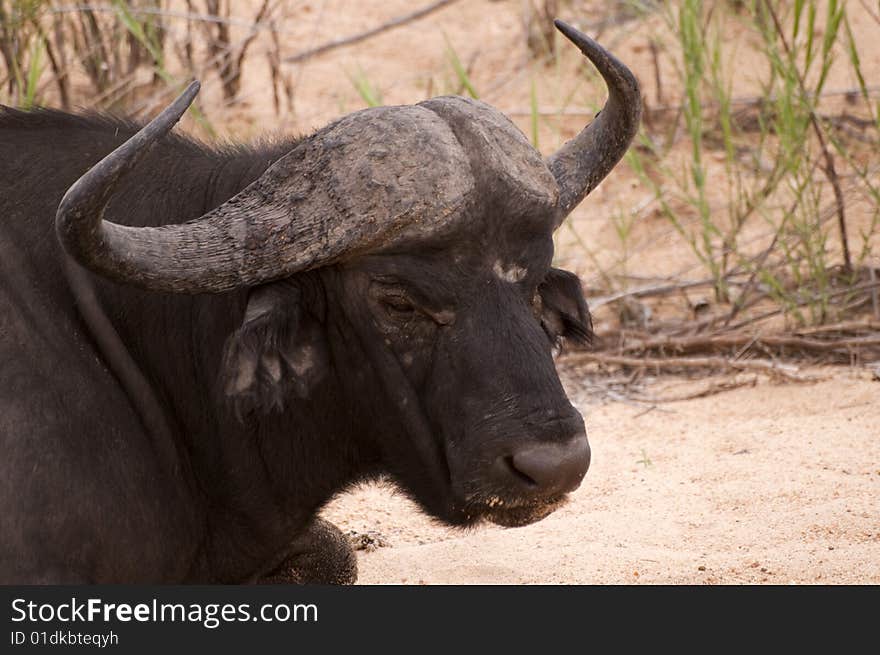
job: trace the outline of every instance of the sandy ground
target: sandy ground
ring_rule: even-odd
[[[336,499],[324,513],[344,530],[379,531],[391,545],[370,552],[360,551],[360,583],[448,583],[678,584],[801,583],[827,584],[880,583],[880,382],[839,370],[817,384],[776,386],[766,383],[701,399],[663,405],[653,410],[621,402],[594,406],[575,389],[571,394],[586,418],[593,454],[591,469],[569,504],[541,522],[524,528],[506,529],[489,525],[463,532],[436,525],[405,498],[387,488],[367,487]]]

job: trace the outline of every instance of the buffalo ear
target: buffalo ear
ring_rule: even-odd
[[[220,375],[223,393],[232,404],[239,418],[252,412],[267,413],[273,410],[281,410],[289,397],[307,398],[314,385],[320,380],[325,367],[324,346],[317,323],[303,305],[302,293],[296,285],[288,280],[253,288],[250,292],[242,325],[226,341]]]
[[[554,343],[562,338],[581,345],[591,345],[593,338],[592,319],[582,291],[580,280],[575,274],[561,269],[551,268],[544,281],[539,285],[538,290],[541,300],[541,319],[542,325]]]

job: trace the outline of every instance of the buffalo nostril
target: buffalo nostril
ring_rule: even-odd
[[[539,443],[527,446],[516,452],[506,460],[514,473],[527,485],[537,487],[542,491],[554,493],[567,493],[577,488],[589,467],[591,454],[588,440],[585,434],[581,433],[565,442]]]

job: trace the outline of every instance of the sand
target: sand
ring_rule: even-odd
[[[453,584],[689,584],[794,583],[833,584],[880,583],[880,381],[839,369],[817,384],[776,386],[767,382],[702,399],[666,404],[646,412],[647,407],[618,402],[595,406],[574,391],[573,395],[586,420],[593,451],[592,468],[568,504],[541,522],[524,528],[507,529],[488,525],[465,531],[444,528],[426,517],[410,501],[388,488],[368,487],[335,499],[323,514],[344,530],[377,531],[392,545],[359,553],[360,583]]]

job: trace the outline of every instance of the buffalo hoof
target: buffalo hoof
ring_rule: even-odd
[[[321,584],[342,585],[355,583],[357,579],[357,558],[347,537],[333,524],[317,517],[292,543],[288,556],[279,567],[258,581],[262,584]]]

